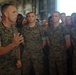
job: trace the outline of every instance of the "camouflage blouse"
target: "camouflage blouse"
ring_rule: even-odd
[[[22,33],[24,37],[25,43],[26,50],[27,48],[28,50],[31,49],[38,49],[43,47],[41,47],[42,45],[42,41],[45,40],[45,33],[42,27],[43,26],[41,26],[37,24],[37,25],[34,26],[36,27],[30,27],[27,25],[24,26],[22,30]]]
[[[10,44],[11,43],[12,43],[13,36],[16,31],[16,30],[15,26],[14,26],[10,28],[5,27],[2,22],[1,24],[0,22],[0,46],[3,46],[4,47]],[[5,54],[0,56],[0,63],[3,63],[7,60],[15,60],[17,58],[18,54],[17,55],[18,51],[18,47],[13,48],[12,50]]]

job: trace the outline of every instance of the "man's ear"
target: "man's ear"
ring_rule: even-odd
[[[7,18],[8,14],[7,11],[6,13],[5,11],[4,14]]]

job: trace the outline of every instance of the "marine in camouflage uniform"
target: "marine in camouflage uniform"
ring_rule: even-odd
[[[71,28],[71,39],[74,46],[74,50],[73,57],[73,74],[76,75],[76,26],[75,26]]]
[[[47,33],[48,31],[47,35],[49,36],[50,44],[49,57],[49,63],[50,71],[50,75],[66,75],[66,69],[67,71],[66,62],[66,51],[65,42],[65,38],[66,40],[69,36],[68,32],[65,30],[64,29],[61,24],[55,28],[53,27],[49,29],[48,29]]]
[[[3,55],[0,55],[0,75],[22,75],[20,73],[20,69],[17,69],[16,67],[16,63],[18,56],[17,52],[18,54],[18,47],[16,47],[14,48],[9,52]],[[16,33],[16,28],[15,27],[9,28],[5,27],[2,22],[1,24],[0,22],[0,45],[2,46],[6,46],[10,44],[11,42],[12,44],[12,40],[14,36],[13,37],[14,33],[15,31]]]
[[[42,40],[44,40],[45,39],[44,34],[44,30],[43,32],[42,26],[41,26],[37,24],[33,27],[29,27],[28,25],[25,25],[23,28],[23,34],[25,42],[25,47],[22,58],[23,58],[23,63],[22,61],[23,65],[23,75],[29,75],[30,74],[30,70],[32,66],[33,66],[35,73],[35,75],[44,75],[43,72],[44,71],[43,68],[44,70],[43,65],[43,57],[42,44]]]

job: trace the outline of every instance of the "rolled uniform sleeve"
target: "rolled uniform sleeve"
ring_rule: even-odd
[[[65,35],[65,39],[66,39],[70,38],[70,34],[66,34],[68,35]]]
[[[46,40],[46,37],[42,37],[42,40]]]

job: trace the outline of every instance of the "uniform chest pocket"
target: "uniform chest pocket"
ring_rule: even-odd
[[[40,36],[40,34],[39,30],[31,30],[33,31],[28,31],[24,32],[26,33],[25,37],[26,35],[26,38],[32,38],[30,39],[35,38],[36,38]]]
[[[33,30],[33,37],[39,37],[40,35],[40,34],[39,30],[35,30],[34,32]]]

